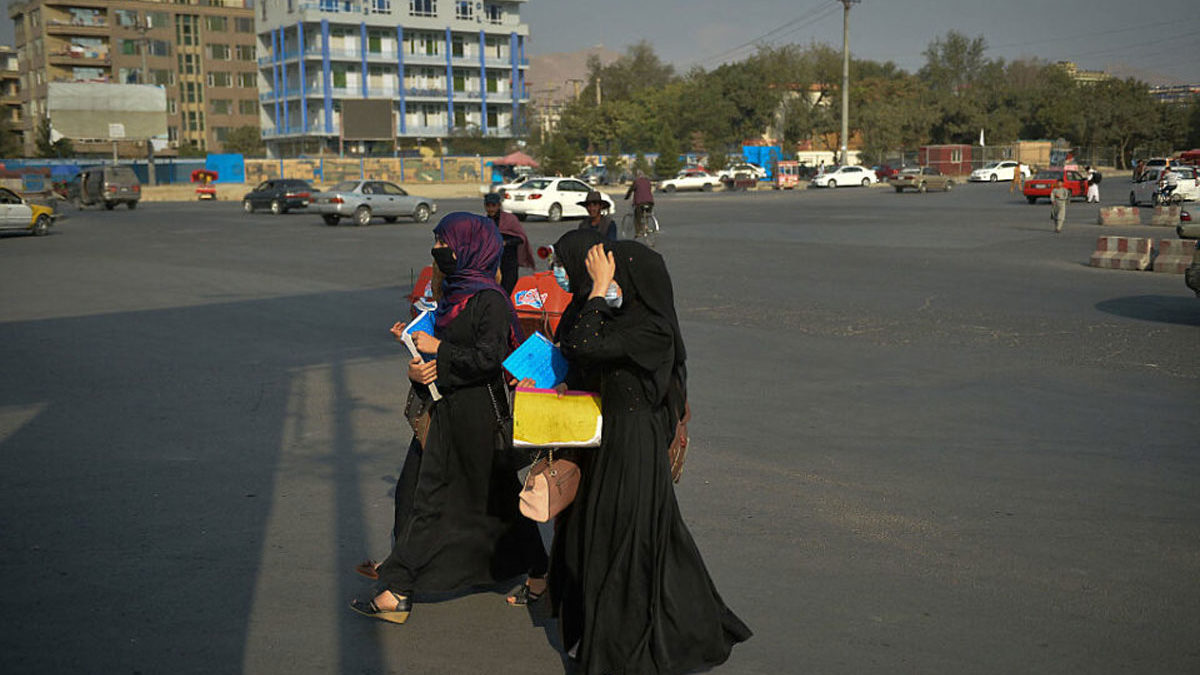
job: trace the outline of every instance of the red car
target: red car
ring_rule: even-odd
[[[899,174],[899,170],[888,165],[877,165],[872,168],[878,181],[883,182],[895,177]]]
[[[1039,170],[1035,176],[1025,181],[1023,193],[1029,204],[1035,204],[1039,198],[1049,199],[1056,181],[1062,180],[1065,186],[1070,192],[1072,197],[1086,198],[1087,185],[1085,176],[1075,169],[1052,168]]]

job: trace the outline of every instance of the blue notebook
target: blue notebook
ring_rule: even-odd
[[[401,334],[401,339],[408,349],[412,357],[428,361],[436,358],[436,354],[427,354],[419,353],[412,337],[413,332],[424,332],[430,335],[434,335],[435,322],[433,310],[425,310],[407,324]],[[442,398],[437,388],[436,383],[431,383],[429,387],[432,398],[436,401]]]
[[[504,368],[518,380],[529,378],[533,379],[537,388],[551,389],[564,381],[567,373],[567,362],[559,349],[547,338],[539,332],[535,332],[503,361]]]

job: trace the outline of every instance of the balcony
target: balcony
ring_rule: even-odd
[[[110,31],[110,25],[105,22],[75,22],[64,20],[52,19],[45,24],[47,34],[56,35],[99,36],[107,36]]]
[[[422,98],[447,99],[447,90],[439,88],[418,88],[414,87],[405,89],[406,99]]]
[[[52,65],[81,66],[101,67],[110,65],[111,61],[108,52],[73,50],[69,50],[61,52],[48,54],[49,61]]]
[[[449,130],[445,125],[437,126],[425,126],[408,124],[402,133],[397,126],[397,134],[402,134],[406,136],[433,137],[444,137],[449,135]]]

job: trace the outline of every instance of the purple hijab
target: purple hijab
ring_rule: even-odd
[[[510,343],[515,345],[519,335],[517,317],[511,302],[504,290],[495,280],[503,248],[503,240],[495,223],[489,218],[465,212],[453,212],[445,216],[433,230],[434,234],[455,252],[457,263],[455,272],[445,277],[442,286],[442,298],[435,313],[435,324],[437,332],[441,333],[458,315],[470,299],[478,292],[489,289],[495,290],[507,299],[511,315],[510,324]]]

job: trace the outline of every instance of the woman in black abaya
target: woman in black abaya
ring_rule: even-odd
[[[561,347],[572,364],[599,371],[603,418],[603,439],[584,472],[577,498],[556,533],[550,573],[551,596],[560,620],[564,643],[584,674],[679,674],[724,663],[733,645],[749,638],[752,632],[723,602],[710,579],[701,556],[678,510],[666,450],[686,399],[685,353],[674,308],[670,279],[661,256],[637,242],[616,242],[589,249],[584,266],[591,288]],[[580,269],[574,261],[564,261],[564,267]]]
[[[532,569],[545,569],[545,554],[535,524],[519,514],[517,497],[521,487],[508,454],[496,452],[497,415],[505,416],[507,404],[500,365],[515,343],[516,315],[508,297],[495,281],[502,248],[501,237],[493,222],[482,217],[462,212],[447,215],[434,230],[437,242],[431,254],[444,276],[433,336],[415,332],[415,342],[421,353],[436,354],[436,360],[409,362],[409,380],[424,390],[435,381],[443,398],[434,403],[425,447],[413,438],[397,486],[393,552],[378,566],[377,574],[386,589],[370,600],[352,600],[351,607],[362,614],[395,623],[404,623],[410,614],[413,593],[458,591],[496,583]]]

